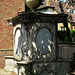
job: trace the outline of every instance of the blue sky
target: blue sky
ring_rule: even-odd
[[[65,1],[69,1],[67,0],[59,0],[63,2]]]

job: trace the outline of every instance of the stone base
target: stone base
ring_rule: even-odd
[[[47,62],[43,61],[39,60],[40,61],[19,61],[15,60],[13,56],[7,56],[5,57],[6,61],[5,59],[6,63],[5,61],[6,64],[5,69],[8,71],[13,71],[18,75],[70,75],[70,61],[62,60],[63,59],[56,61],[45,61]]]
[[[17,75],[18,73],[18,69],[17,62],[21,62],[16,60],[15,61],[14,56],[5,56],[5,70],[8,71],[14,71]]]
[[[33,70],[35,74],[36,72],[36,75],[70,75],[70,62],[68,61],[53,61],[49,62],[45,63],[47,62],[35,61],[33,64]]]
[[[5,56],[5,70],[10,71],[14,71],[14,67],[16,64],[14,60],[14,57],[12,56]]]
[[[14,56],[5,56],[5,70],[8,71],[14,71],[17,75],[21,75],[22,72],[23,74],[24,75],[30,75],[30,72],[29,70],[30,70],[31,65],[30,67],[30,65],[31,61],[19,61],[15,59],[14,60]],[[26,72],[29,71],[29,74],[28,72],[28,74],[24,74],[25,70]],[[24,72],[23,73],[23,71],[24,71]]]
[[[24,61],[17,63],[18,65],[18,75],[31,75],[32,63],[30,62],[22,62]]]

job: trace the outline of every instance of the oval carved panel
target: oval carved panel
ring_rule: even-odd
[[[52,51],[51,48],[51,36],[50,32],[47,28],[43,28],[39,30],[37,34],[36,40],[36,44],[39,52],[42,54],[47,54],[47,53]]]

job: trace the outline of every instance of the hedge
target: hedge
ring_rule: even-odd
[[[67,35],[67,31],[58,31],[58,42],[69,42],[68,39]],[[75,42],[75,30],[70,30],[70,34],[71,40],[70,42]]]

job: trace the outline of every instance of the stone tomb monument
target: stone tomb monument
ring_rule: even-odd
[[[31,75],[31,72],[33,72],[37,75],[69,75],[70,64],[69,61],[63,60],[58,60],[58,56],[57,41],[57,23],[64,22],[66,22],[67,15],[61,15],[63,14],[58,15],[54,14],[49,15],[51,14],[34,13],[26,13],[22,12],[20,13],[14,18],[10,20],[9,19],[9,24],[14,26],[13,35],[14,33],[14,57],[6,57],[6,62],[10,61],[10,63],[8,64],[7,62],[6,67],[7,68],[12,68],[13,71],[15,68],[15,72],[17,70],[17,72],[16,72],[18,75],[22,75],[23,72],[23,75]],[[12,66],[8,67],[11,62]]]
[[[58,60],[58,56],[57,41],[57,23],[62,23],[67,22],[67,15],[61,14],[46,14],[34,12],[19,12],[17,16],[9,20],[8,19],[9,25],[13,25],[14,29],[13,28],[14,42],[14,56],[12,57],[8,56],[4,58],[6,58],[6,66],[5,68],[12,71],[15,71],[17,75],[70,75],[69,73],[70,69],[70,65],[69,61],[63,60]],[[10,64],[11,62],[11,66]]]

